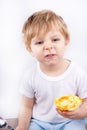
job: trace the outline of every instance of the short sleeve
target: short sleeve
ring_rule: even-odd
[[[21,80],[20,83],[20,85],[19,92],[23,95],[27,97],[32,98],[34,97],[34,93],[32,85],[32,76],[33,72],[28,70],[24,75]]]
[[[78,95],[83,98],[87,98],[87,74],[84,72],[82,72],[78,80]]]

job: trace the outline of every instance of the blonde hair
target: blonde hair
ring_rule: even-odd
[[[31,41],[33,37],[38,36],[39,36],[46,33],[51,30],[51,28],[55,27],[57,29],[62,33],[65,38],[65,39],[69,41],[69,39],[70,39],[68,30],[67,26],[62,17],[54,13],[53,11],[49,10],[44,10],[36,12],[28,18],[24,24],[22,32],[23,32],[24,36],[25,45],[27,45],[27,47],[30,47]]]

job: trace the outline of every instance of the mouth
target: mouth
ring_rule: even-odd
[[[48,58],[52,58],[56,56],[56,54],[48,54],[44,57]]]

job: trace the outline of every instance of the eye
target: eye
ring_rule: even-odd
[[[55,38],[51,41],[56,42],[60,40],[59,38]]]
[[[39,41],[34,44],[38,45],[43,44],[43,41]]]

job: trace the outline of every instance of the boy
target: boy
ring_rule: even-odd
[[[31,16],[30,16],[23,26],[23,30],[26,49],[36,58],[38,62],[37,65],[33,66],[31,70],[30,67],[23,79],[22,88],[21,86],[20,91],[23,95],[22,102],[22,104],[19,115],[19,121],[18,126],[15,130],[85,130],[84,118],[87,117],[87,78],[85,72],[79,67],[76,64],[69,60],[64,58],[64,53],[69,43],[70,38],[69,35],[67,26],[63,19],[59,16],[53,12],[49,10],[44,10],[36,12]],[[82,98],[84,100],[83,101],[80,107],[72,111],[68,111],[62,112],[57,109],[56,108],[54,104],[54,100],[59,97],[61,96],[68,95],[69,94],[76,95]]]

